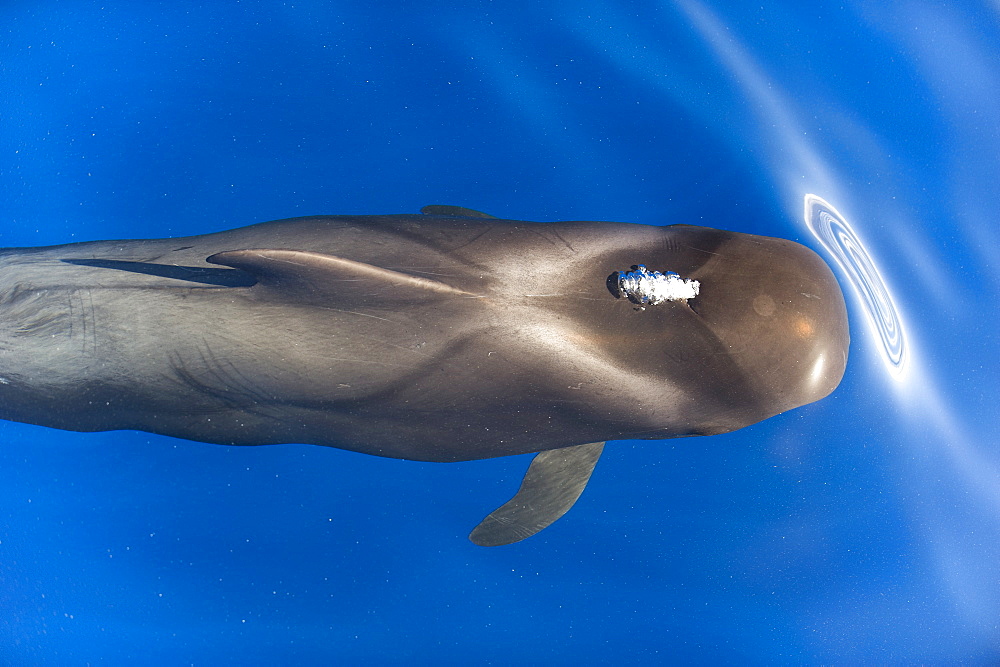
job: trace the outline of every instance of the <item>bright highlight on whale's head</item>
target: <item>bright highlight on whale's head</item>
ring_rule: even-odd
[[[831,204],[814,194],[806,194],[804,200],[804,218],[808,227],[845,273],[854,291],[863,305],[870,326],[881,342],[881,355],[888,369],[894,374],[902,373],[907,361],[907,344],[901,321],[889,290],[879,272],[874,261],[849,223]]]

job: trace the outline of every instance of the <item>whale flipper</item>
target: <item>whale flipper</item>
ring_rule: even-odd
[[[488,515],[469,535],[469,539],[478,546],[499,546],[517,542],[533,535],[551,524],[568,511],[581,495],[589,480],[604,447],[603,441],[541,452],[536,455],[529,467],[518,491],[512,499]]]

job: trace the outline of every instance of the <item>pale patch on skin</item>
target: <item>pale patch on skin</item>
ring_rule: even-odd
[[[776,306],[772,297],[768,295],[760,295],[755,297],[752,304],[755,312],[762,317],[769,317],[773,315],[776,309]]]

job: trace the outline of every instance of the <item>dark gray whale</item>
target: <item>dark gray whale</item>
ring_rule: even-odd
[[[91,242],[0,251],[0,418],[77,431],[135,429],[230,446],[305,442],[395,458],[447,462],[538,452],[516,497],[486,518],[469,537],[479,545],[508,544],[535,533],[562,515],[580,495],[607,440],[669,438],[729,432],[821,398],[837,387],[845,369],[849,338],[844,300],[833,274],[815,253],[791,241],[683,225],[665,227],[606,222],[543,223],[502,220],[459,207],[430,206],[420,215],[303,217],[188,238]]]

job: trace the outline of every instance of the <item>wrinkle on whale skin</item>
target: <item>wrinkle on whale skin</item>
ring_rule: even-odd
[[[134,429],[231,446],[305,442],[394,458],[447,462],[537,452],[518,494],[484,520],[471,537],[479,545],[509,544],[537,532],[566,512],[583,491],[606,441],[631,438],[658,439],[729,432],[824,397],[840,383],[850,343],[843,296],[830,270],[815,253],[792,241],[684,225],[664,227],[612,222],[532,222],[504,220],[459,207],[431,206],[418,215],[304,217],[179,239],[105,241],[0,250],[0,418],[78,431]]]

